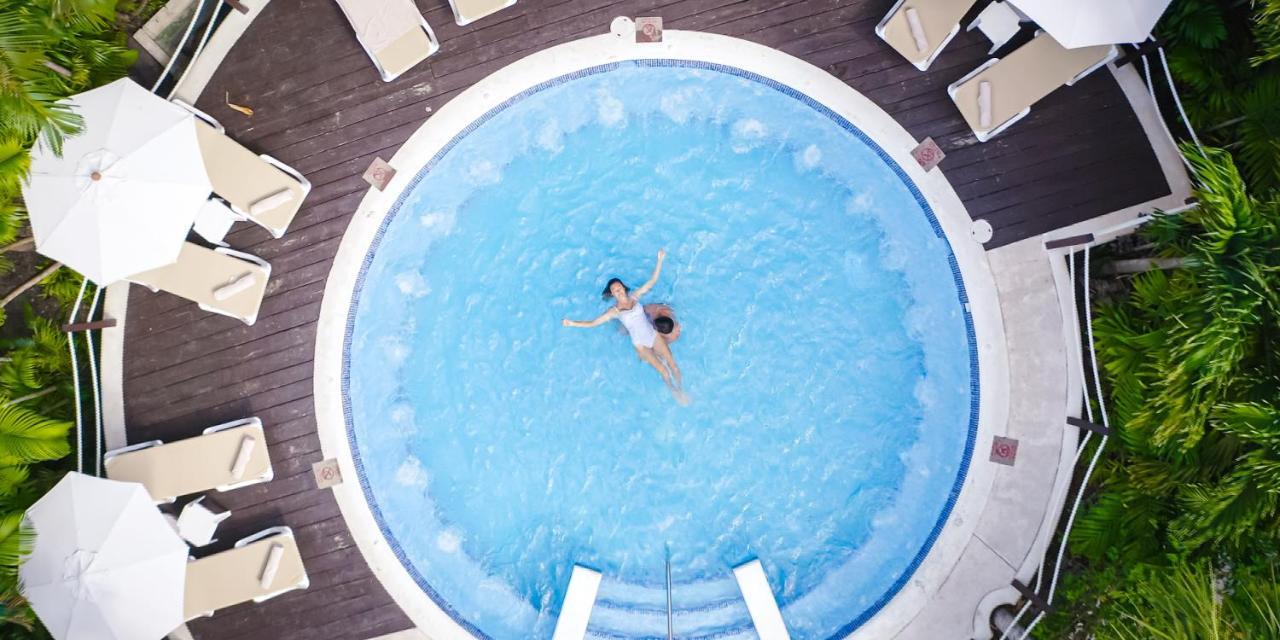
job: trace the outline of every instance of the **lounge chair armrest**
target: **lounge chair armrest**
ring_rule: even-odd
[[[151,440],[108,451],[103,454],[103,463],[105,464],[111,459],[120,455],[157,446],[164,444],[163,440]]]
[[[1105,57],[1097,63],[1091,66],[1078,74],[1066,83],[1067,86],[1072,86],[1077,82],[1118,57],[1119,51],[1117,47],[1112,46]]]
[[[889,22],[901,9],[906,0],[897,0],[877,25],[874,30],[875,33],[882,38],[884,37],[884,32],[886,27]]]
[[[420,13],[419,20],[420,25],[426,33],[432,46],[433,52],[439,48],[439,42],[431,27],[425,18]]]
[[[198,109],[192,105],[178,98],[172,98],[171,102],[185,109],[190,112],[198,118],[208,124],[220,133],[225,133],[225,128],[218,121],[208,114]]]
[[[257,417],[250,417],[231,421],[214,426],[205,429],[202,433],[206,434],[210,434],[250,425],[255,425],[261,428],[262,426],[261,420]]]
[[[293,533],[291,528],[287,526],[272,527],[238,540],[234,545],[235,548],[244,547],[264,539],[279,535],[286,535],[292,537]]]
[[[247,216],[246,216],[235,208],[231,203],[215,194],[210,196],[210,200],[214,200],[224,206],[228,211],[228,213],[242,222],[248,220]]]
[[[271,268],[270,264],[265,260],[257,256],[250,254],[238,251],[225,247],[217,247],[215,251],[231,256],[239,258],[259,265],[270,272]]]
[[[260,158],[289,175],[299,182],[304,194],[309,193],[312,185],[309,180],[298,171],[292,167],[269,155],[264,153],[259,155]]]

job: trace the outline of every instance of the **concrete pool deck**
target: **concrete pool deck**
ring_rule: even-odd
[[[207,421],[257,412],[269,418],[268,437],[274,459],[281,460],[285,475],[259,492],[226,495],[237,515],[227,525],[250,529],[285,521],[301,531],[304,558],[322,574],[311,590],[280,601],[238,608],[192,626],[199,638],[269,637],[274,638],[314,637],[318,629],[327,637],[365,638],[404,628],[405,622],[366,579],[349,564],[351,542],[340,519],[325,503],[326,493],[307,489],[309,464],[323,456],[306,429],[310,420],[309,341],[304,334],[284,342],[276,333],[314,316],[319,293],[311,283],[322,277],[328,264],[291,256],[332,255],[336,237],[328,229],[345,227],[345,217],[336,226],[322,223],[344,208],[349,214],[360,195],[335,198],[334,185],[352,185],[352,179],[339,183],[323,177],[316,181],[319,191],[285,240],[273,243],[248,229],[232,233],[231,242],[240,249],[247,243],[282,267],[270,293],[286,306],[267,311],[257,327],[249,329],[189,313],[171,300],[121,288],[111,291],[108,313],[123,320],[126,304],[131,314],[129,325],[104,332],[104,389],[108,406],[108,437],[136,441],[153,437],[178,438],[193,433]],[[1053,372],[1059,358],[1069,357],[1064,348],[1041,359],[1022,360],[1011,352],[1008,367],[1010,380],[1033,381],[1047,370],[1050,378],[1063,383],[1057,403],[1019,402],[1019,388],[1011,388],[1008,434],[1021,438],[1018,461],[1013,468],[993,468],[988,503],[1017,499],[1011,488],[1047,496],[1041,509],[1024,509],[1019,520],[1002,520],[1000,508],[985,508],[952,569],[939,582],[928,611],[910,618],[899,637],[986,637],[986,615],[997,603],[1017,597],[1007,583],[1013,574],[1026,581],[1033,573],[1059,511],[1053,505],[1065,474],[1039,474],[1038,466],[1071,454],[1062,441],[1075,439],[1062,420],[1068,401],[1069,366],[1063,365],[1060,375]],[[834,10],[812,1],[736,14],[714,8],[711,3],[644,6],[624,3],[607,9],[607,15],[578,18],[555,2],[536,16],[520,14],[521,4],[492,22],[464,31],[447,25],[447,9],[443,4],[426,12],[447,45],[478,29],[495,43],[541,25],[566,25],[552,41],[574,34],[573,19],[597,34],[612,15],[656,13],[667,17],[670,24],[708,25],[730,33],[752,33],[752,38],[804,53],[806,60],[839,60],[874,42],[869,26],[854,22],[865,10],[858,3]],[[1054,338],[1061,345],[1064,330],[1061,307],[1050,313],[1042,305],[1064,300],[1049,287],[1066,276],[1060,260],[1056,266],[1035,233],[1017,232],[1031,239],[990,251],[986,256],[1001,299],[1000,315],[1010,346]],[[943,170],[962,177],[957,187],[973,215],[985,217],[1000,195],[982,196],[976,205],[972,179],[978,168],[999,176],[1002,150],[1026,148],[1026,141],[1050,137],[1035,121],[981,148],[969,148],[962,134],[941,134],[937,125],[923,126],[919,109],[905,102],[888,109],[914,132],[923,128],[941,141],[954,160],[944,163]],[[1169,168],[1167,150],[1152,132],[1131,90],[1131,67],[1116,74],[1158,156],[1164,184],[1126,192],[1093,177],[1092,194],[1075,221],[1048,214],[1041,228],[1054,229],[1076,223],[1072,231],[1108,226],[1100,221],[1149,211],[1160,188],[1183,192],[1174,182],[1180,167]],[[298,165],[309,174],[357,177],[377,148],[352,144],[323,165],[306,160],[305,149],[324,149],[311,141],[316,134],[302,128],[271,133],[293,125],[257,103],[259,118],[230,126],[233,135]],[[272,55],[263,34],[298,30],[281,22],[284,10],[275,7],[295,4],[294,0],[275,0],[272,10],[247,35],[244,45],[226,45],[227,70],[202,73],[211,84],[203,109],[218,109],[223,88],[248,92],[246,80],[256,77],[290,91],[301,89],[292,78],[280,76],[285,67],[269,60],[245,70],[244,61]],[[420,115],[423,100],[430,107],[452,97],[447,74],[458,66],[445,51],[445,57],[427,63],[418,75],[389,88],[393,103],[378,103],[387,113],[414,105]],[[317,6],[309,8],[307,39],[334,40],[320,26],[345,37],[346,26]],[[965,43],[964,33],[944,56],[963,61],[982,56]],[[357,48],[346,66],[360,71],[317,70],[317,77],[339,77],[338,73],[366,73]],[[999,235],[1027,223],[1008,223],[999,212],[989,215]],[[149,383],[159,370],[178,374],[172,385]],[[1129,164],[1130,184],[1145,184],[1147,172]],[[157,350],[175,338],[188,341],[162,357]],[[1163,208],[1179,204],[1180,195],[1170,194],[1154,202]],[[974,608],[967,603],[984,585],[992,585]],[[1065,157],[1055,161],[1068,178],[1075,172]],[[927,82],[936,73],[922,74],[907,70],[914,82]],[[338,124],[357,130],[364,125],[345,116]],[[983,464],[986,452],[980,441],[973,464]],[[877,19],[883,8],[869,6],[865,15]],[[882,90],[869,94],[882,105],[888,99]],[[123,429],[126,405],[132,420],[128,434]],[[1019,184],[1006,167],[1004,180],[1011,186]],[[1005,298],[1018,298],[1022,302],[1006,309]],[[485,41],[466,39],[463,51]],[[1040,112],[1051,121],[1055,118],[1052,106]],[[1108,142],[1119,144],[1123,136],[1108,135]],[[305,104],[292,107],[300,119]],[[537,46],[543,36],[536,36],[527,46]],[[329,123],[310,125],[328,132]],[[406,629],[397,635],[422,637]],[[502,52],[522,50],[502,44]],[[356,618],[336,622],[342,613]],[[799,37],[805,44],[785,44]],[[1027,190],[1024,199],[1040,197]],[[855,77],[846,83],[866,84]],[[445,91],[439,102],[431,96]],[[201,388],[201,400],[191,394]],[[756,36],[751,29],[767,29]],[[195,359],[195,352],[210,354]],[[975,165],[969,157],[982,157]]]

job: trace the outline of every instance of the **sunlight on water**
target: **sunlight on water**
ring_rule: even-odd
[[[372,500],[415,571],[468,622],[494,638],[548,637],[574,562],[601,569],[608,582],[592,625],[622,635],[650,633],[656,622],[645,610],[661,584],[669,548],[685,634],[740,631],[746,610],[715,604],[734,597],[728,569],[755,556],[761,558],[796,637],[826,637],[858,617],[897,587],[927,544],[958,479],[970,426],[970,352],[948,248],[900,177],[871,148],[812,107],[759,82],[713,70],[626,65],[552,86],[521,99],[461,139],[421,180],[397,209],[366,273],[349,348],[351,419]],[[660,247],[668,251],[667,267],[648,300],[672,304],[684,329],[672,349],[683,369],[691,406],[677,407],[653,370],[637,360],[617,322],[591,330],[563,328],[560,318],[590,319],[606,308],[598,292],[611,275],[637,286],[647,278]]]

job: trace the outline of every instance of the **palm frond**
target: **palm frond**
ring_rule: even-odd
[[[70,454],[71,450],[68,434],[72,425],[67,421],[51,419],[15,405],[0,406],[0,465],[26,464],[59,459]]]

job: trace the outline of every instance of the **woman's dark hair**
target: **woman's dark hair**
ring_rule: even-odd
[[[653,323],[656,330],[662,334],[670,334],[674,329],[675,323],[670,317],[664,316],[661,316],[654,318]]]
[[[610,279],[606,284],[602,292],[602,297],[607,300],[612,296],[610,289],[615,282],[623,286],[624,292],[629,293],[629,288],[620,279],[615,277]]]

